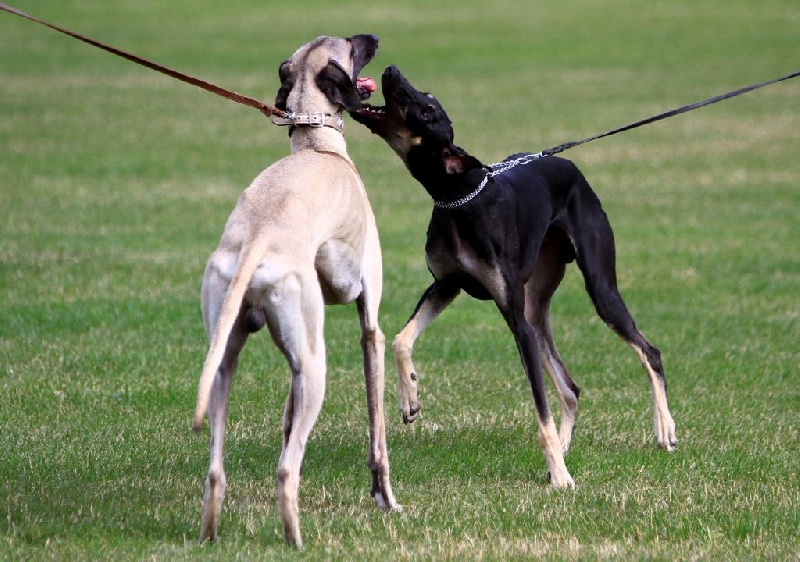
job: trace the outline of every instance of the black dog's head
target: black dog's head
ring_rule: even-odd
[[[453,143],[454,135],[452,124],[444,109],[433,95],[416,90],[395,66],[390,66],[384,72],[382,78],[382,91],[386,106],[376,107],[365,104],[358,110],[351,112],[353,119],[367,127],[370,131],[384,139],[405,163],[412,175],[425,184],[420,175],[424,174],[428,180],[431,175],[437,176],[459,174],[474,168],[481,168],[482,164]]]

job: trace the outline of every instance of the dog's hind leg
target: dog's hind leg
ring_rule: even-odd
[[[228,410],[228,401],[232,379],[238,363],[238,358],[250,331],[246,325],[244,309],[237,319],[230,335],[222,362],[213,381],[210,398],[209,419],[211,432],[210,453],[210,464],[206,479],[203,503],[200,542],[216,539],[225,490],[227,484],[223,464],[223,452]],[[214,307],[213,300],[207,292],[208,287],[204,285],[203,313],[210,333],[215,325],[218,312]]]
[[[542,363],[554,385],[561,407],[561,421],[559,429],[559,436],[564,454],[568,450],[571,440],[577,414],[580,389],[571,377],[555,345],[550,322],[550,301],[564,276],[566,265],[559,255],[558,238],[546,237],[539,253],[539,257],[533,274],[525,286],[526,297],[525,306],[525,317],[534,329]]]
[[[413,346],[416,340],[433,320],[453,301],[460,292],[460,288],[455,283],[444,281],[435,281],[424,293],[409,320],[403,329],[394,339],[392,347],[398,372],[398,381],[397,385],[400,409],[404,423],[411,423],[415,421],[421,408],[421,404],[418,397],[418,381],[412,359]]]
[[[363,291],[356,301],[362,333],[361,340],[364,362],[364,371],[369,423],[369,447],[367,463],[372,475],[371,495],[377,506],[384,509],[401,510],[393,494],[389,476],[390,470],[385,427],[384,397],[385,383],[385,337],[378,325],[378,308],[381,296],[382,275],[379,250],[367,253],[374,259],[367,267],[372,269],[362,281]]]
[[[592,217],[583,216],[580,221],[573,220],[574,238],[578,264],[583,274],[586,289],[600,317],[610,327],[635,350],[641,361],[651,383],[654,407],[654,433],[659,446],[669,451],[674,450],[677,444],[675,424],[669,410],[667,400],[667,385],[659,350],[646,339],[638,329],[618,290],[615,266],[615,247],[612,229],[605,214],[600,207],[599,200],[593,205],[587,204],[583,206],[584,213],[591,213]],[[590,223],[592,232],[582,232],[575,226]]]
[[[326,365],[323,332],[324,304],[316,273],[311,267],[308,271],[290,270],[274,278],[264,287],[262,300],[268,326],[273,339],[286,358],[291,371],[291,382],[283,418],[283,446],[278,467],[278,502],[284,528],[284,537],[287,543],[302,547],[299,519],[298,493],[300,481],[300,471],[307,441],[321,409],[325,390]]]
[[[525,318],[525,302],[524,287],[509,282],[506,296],[493,294],[496,303],[514,336],[523,365],[530,384],[539,425],[539,442],[545,458],[551,485],[559,488],[574,487],[574,482],[565,465],[562,446],[548,402],[543,377],[542,368],[535,331]]]

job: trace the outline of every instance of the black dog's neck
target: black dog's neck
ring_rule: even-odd
[[[414,158],[413,152],[409,157],[407,166],[411,174],[424,188],[435,202],[445,204],[461,200],[476,190],[490,169],[479,164],[459,172],[448,173],[440,158]]]

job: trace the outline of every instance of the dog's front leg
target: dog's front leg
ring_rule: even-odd
[[[398,396],[400,409],[404,423],[411,423],[415,421],[421,408],[421,404],[418,397],[418,377],[413,364],[412,357],[413,346],[416,340],[433,320],[451,303],[460,292],[458,284],[446,281],[435,281],[423,294],[414,312],[401,332],[395,337],[392,346],[398,372]]]
[[[364,360],[364,370],[368,412],[370,441],[367,461],[372,477],[371,495],[376,505],[381,508],[398,511],[402,509],[394,497],[389,477],[390,469],[385,427],[384,397],[385,385],[385,338],[377,323],[377,302],[371,299],[372,295],[366,290],[356,302],[361,322],[362,335],[361,342]]]

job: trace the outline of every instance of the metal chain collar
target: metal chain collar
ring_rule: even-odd
[[[491,171],[487,173],[476,189],[467,195],[455,201],[447,202],[434,201],[434,205],[439,208],[446,209],[453,209],[463,205],[475,198],[484,188],[490,178],[503,173],[519,165],[523,165],[542,158],[548,156],[542,152],[532,154],[528,154],[512,160],[507,160],[489,165]]]

